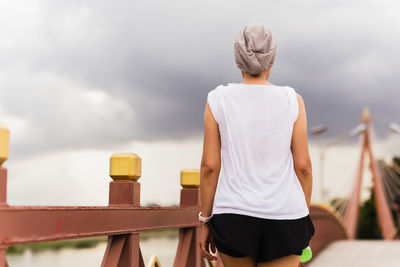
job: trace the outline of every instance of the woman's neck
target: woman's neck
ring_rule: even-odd
[[[256,76],[251,76],[250,74],[242,72],[243,80],[241,83],[246,84],[266,85],[272,85],[268,80],[270,72],[269,69],[268,71],[260,73],[260,75]]]
[[[262,85],[274,85],[271,83],[267,80],[251,79],[252,80],[248,79],[244,79],[241,83],[243,84],[247,84]]]

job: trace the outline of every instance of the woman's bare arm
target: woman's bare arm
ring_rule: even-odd
[[[305,195],[306,201],[309,208],[312,191],[312,167],[311,160],[309,155],[307,133],[307,120],[305,107],[304,102],[301,96],[297,93],[297,99],[299,106],[299,114],[297,119],[294,125],[291,144],[291,148],[293,156],[294,164],[295,171],[298,177]]]
[[[200,177],[201,207],[202,216],[206,217],[211,215],[214,198],[218,180],[221,165],[220,148],[220,137],[219,132],[218,125],[213,115],[207,102],[204,114],[204,134],[203,153],[201,163]]]

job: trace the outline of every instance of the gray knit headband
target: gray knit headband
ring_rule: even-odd
[[[239,69],[250,74],[256,75],[272,67],[276,53],[276,43],[269,29],[264,24],[247,24],[240,32],[234,44],[235,61]]]

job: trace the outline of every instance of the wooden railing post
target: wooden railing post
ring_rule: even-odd
[[[9,131],[4,125],[0,124],[0,206],[7,206],[6,196],[7,188],[7,170],[1,166],[8,159],[9,151]]]
[[[7,169],[0,166],[0,207],[8,206],[7,201],[7,197],[6,199],[7,193]]]
[[[204,261],[202,258],[199,244],[200,240],[200,223],[198,226],[190,228],[181,228],[179,231],[179,241],[176,255],[174,263],[174,267],[205,267]],[[181,207],[198,207],[200,212],[200,192],[199,188],[200,184],[200,175],[199,170],[193,169],[185,169],[181,171],[181,185],[183,188],[181,189],[180,204]]]
[[[8,206],[7,203],[6,195],[7,191],[7,169],[2,167],[2,164],[8,159],[9,151],[9,131],[4,125],[0,124],[0,207],[4,207]],[[0,267],[8,267],[8,265],[6,257],[6,252],[8,247],[0,245]]]
[[[109,193],[109,206],[118,207],[125,207],[140,206],[140,183],[136,181],[141,177],[141,159],[137,154],[131,153],[114,153],[110,159],[110,177],[114,180],[110,182]],[[108,237],[108,243],[102,263],[101,267],[144,267],[144,264],[139,245],[139,233],[113,235]]]

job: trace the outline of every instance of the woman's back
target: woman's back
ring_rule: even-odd
[[[225,86],[220,86],[209,92],[204,113],[204,137],[200,176],[201,212],[198,217],[201,222],[201,242],[202,254],[210,260],[216,258],[209,253],[217,248],[225,266],[253,267],[258,266],[280,266],[291,267],[298,266],[303,249],[307,247],[315,231],[308,210],[312,188],[312,169],[308,149],[306,113],[303,98],[290,87],[274,86],[268,81],[275,58],[277,45],[269,29],[263,24],[248,24],[241,30],[234,44],[235,61],[242,74],[243,82],[239,84],[231,83]]]
[[[213,214],[226,213],[234,213],[270,219],[294,219],[306,216],[308,212],[306,201],[299,181],[294,170],[292,153],[290,148],[293,126],[297,118],[299,110],[296,94],[293,88],[283,86],[230,83],[226,86],[219,86],[210,92],[207,99],[214,118],[218,124],[221,141],[221,147],[222,167],[213,207]]]

